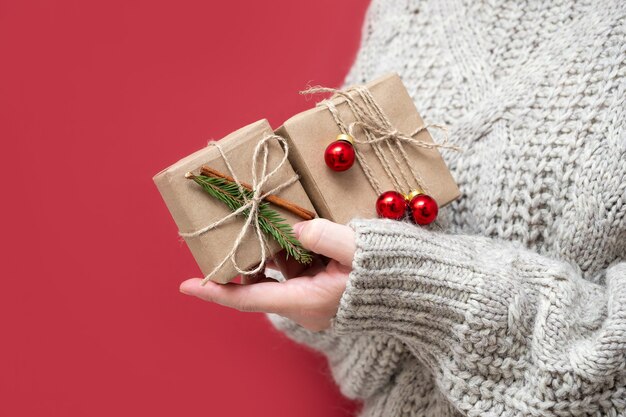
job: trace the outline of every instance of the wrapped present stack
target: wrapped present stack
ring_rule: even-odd
[[[291,117],[274,132],[266,120],[261,120],[238,130],[172,165],[155,176],[154,180],[183,237],[207,279],[224,284],[241,274],[252,274],[262,270],[264,261],[282,250],[304,264],[310,261],[310,254],[303,249],[295,238],[291,225],[317,216],[344,224],[353,218],[384,217],[426,225],[435,220],[439,209],[459,197],[459,190],[437,148],[454,146],[434,142],[399,76],[390,73],[365,85],[339,90],[315,87],[303,92],[307,94],[330,93],[331,97],[321,100],[314,108]]]

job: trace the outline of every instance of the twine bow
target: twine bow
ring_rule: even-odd
[[[216,147],[229,172],[242,194],[244,203],[241,207],[215,222],[192,232],[179,232],[180,236],[186,238],[197,237],[218,227],[238,215],[245,214],[246,219],[230,251],[224,258],[202,281],[202,286],[207,282],[230,260],[238,273],[244,275],[251,275],[261,272],[265,266],[265,260],[267,256],[267,241],[259,223],[259,206],[268,195],[277,193],[297,181],[299,177],[295,175],[266,192],[262,191],[272,178],[288,160],[288,146],[285,139],[275,134],[266,134],[257,144],[254,151],[252,162],[252,195],[250,196],[244,191],[244,187],[236,175],[229,161],[219,143],[215,141],[209,142],[207,146],[212,146]],[[254,232],[261,251],[261,262],[256,267],[249,269],[241,268],[237,262],[236,255],[242,243],[246,234],[251,228]],[[269,142],[275,139],[284,148],[284,153],[279,163],[268,173]],[[261,168],[259,173],[258,167],[260,163]]]
[[[434,124],[422,125],[409,134],[402,133],[395,128],[366,86],[355,86],[342,90],[319,86],[313,86],[299,93],[304,94],[332,93],[331,97],[318,102],[315,106],[326,106],[331,113],[336,123],[342,132],[351,136],[356,144],[370,145],[386,173],[398,191],[415,189],[411,181],[414,180],[423,191],[428,192],[428,187],[410,162],[403,143],[427,149],[443,148],[460,151],[460,147],[448,143],[447,129],[444,125]],[[356,157],[374,191],[379,195],[383,192],[379,182],[363,155],[355,147]],[[343,121],[333,100],[339,97],[344,98],[356,119],[353,123],[347,124]],[[443,143],[437,143],[417,139],[416,136],[429,128],[435,128],[444,132],[445,136]],[[361,127],[366,139],[358,139],[354,132]],[[393,169],[388,153],[399,168],[399,173]],[[351,93],[359,97],[361,102],[357,101]],[[383,144],[389,151],[383,152]],[[405,171],[408,166],[409,174]]]

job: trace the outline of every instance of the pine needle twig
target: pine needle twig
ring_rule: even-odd
[[[312,254],[306,250],[296,238],[292,228],[279,213],[275,210],[267,202],[263,202],[259,205],[258,214],[259,226],[263,232],[273,237],[282,248],[286,250],[287,256],[291,256],[297,261],[304,264],[309,264],[312,260]],[[226,204],[233,212],[245,205],[244,194],[249,200],[253,195],[252,191],[245,189],[240,189],[236,183],[219,177],[211,177],[203,175],[196,175],[189,173],[185,176],[193,180],[199,185],[210,195]],[[249,215],[249,210],[245,209],[241,214],[246,217]]]

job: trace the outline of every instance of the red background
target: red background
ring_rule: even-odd
[[[0,295],[0,416],[110,416],[114,415],[187,416],[344,416],[353,414],[358,405],[343,399],[332,381],[324,358],[284,338],[261,314],[241,313],[179,294],[178,283],[200,273],[187,248],[178,241],[175,226],[151,179],[156,172],[214,139],[265,116],[276,127],[289,116],[313,105],[296,93],[310,82],[339,87],[356,56],[367,0],[181,2],[129,1],[22,1],[0,1],[0,136],[2,140],[2,287]]]

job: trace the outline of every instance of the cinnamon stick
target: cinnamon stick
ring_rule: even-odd
[[[271,194],[264,198],[269,202],[288,211],[304,220],[310,220],[316,217],[314,213],[292,202],[275,195]],[[233,178],[210,167],[206,166],[201,166],[201,174],[206,176],[222,178],[228,181],[235,182]],[[252,185],[242,182],[240,184],[249,191],[253,191]]]

